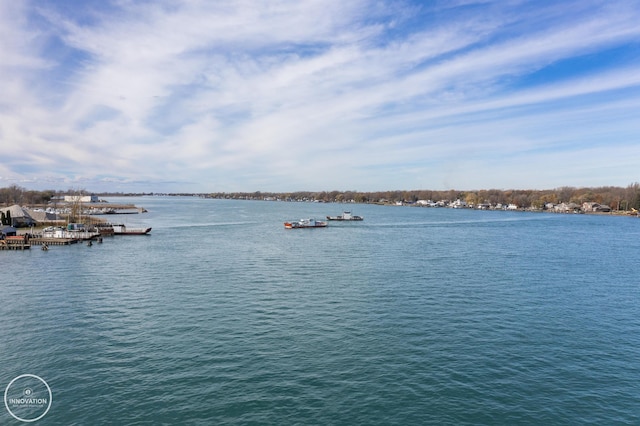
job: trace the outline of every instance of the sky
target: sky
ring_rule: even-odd
[[[562,187],[626,186],[640,180],[640,0],[543,0],[396,0],[60,0],[54,1],[0,0],[0,187],[16,185],[29,189],[84,189],[95,192],[271,192],[353,190],[366,192],[388,190],[552,189]]]

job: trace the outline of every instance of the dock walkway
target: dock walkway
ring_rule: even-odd
[[[0,250],[21,250],[30,249],[29,239],[25,237],[21,236],[8,236],[0,241]]]
[[[75,244],[82,240],[70,238],[53,238],[37,237],[33,237],[29,239],[30,243],[34,245],[41,245],[46,244],[47,246],[62,245],[66,245]]]

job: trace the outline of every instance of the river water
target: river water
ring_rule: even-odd
[[[37,425],[271,424],[275,425],[502,424],[640,424],[640,220],[627,217],[463,210],[367,205],[220,200],[191,197],[109,198],[146,208],[149,213],[108,217],[131,226],[152,226],[151,235],[107,237],[102,244],[49,247],[49,251],[0,251],[0,324],[0,386],[5,394],[5,407],[0,407],[0,424],[22,424],[12,413],[26,420],[42,415]],[[284,220],[340,214],[344,209],[365,217],[364,222],[331,222],[328,228],[284,230]],[[47,406],[25,407],[6,397],[43,394]]]

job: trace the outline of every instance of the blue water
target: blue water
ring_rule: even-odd
[[[0,283],[0,389],[20,374],[34,374],[46,380],[52,390],[51,408],[37,425],[271,424],[275,425],[506,424],[640,424],[640,220],[627,217],[435,209],[390,206],[217,200],[181,197],[142,197],[109,201],[133,202],[150,213],[117,217],[129,225],[152,226],[151,235],[108,237],[100,244],[0,252],[2,275]],[[329,228],[284,230],[284,220],[340,214],[344,209],[365,217],[364,222],[330,223]],[[0,424],[25,424],[14,419],[0,405]]]

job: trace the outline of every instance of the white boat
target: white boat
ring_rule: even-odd
[[[364,217],[356,215],[352,215],[350,211],[344,211],[342,215],[334,216],[327,216],[327,220],[344,221],[362,221]]]
[[[86,240],[90,240],[99,236],[99,232],[88,231],[84,227],[72,226],[76,224],[69,224],[67,228],[59,227],[51,227],[45,228],[42,232],[42,238],[59,239]]]
[[[144,228],[130,228],[123,224],[116,225],[112,225],[114,233],[114,235],[146,235],[151,231],[152,227]]]

